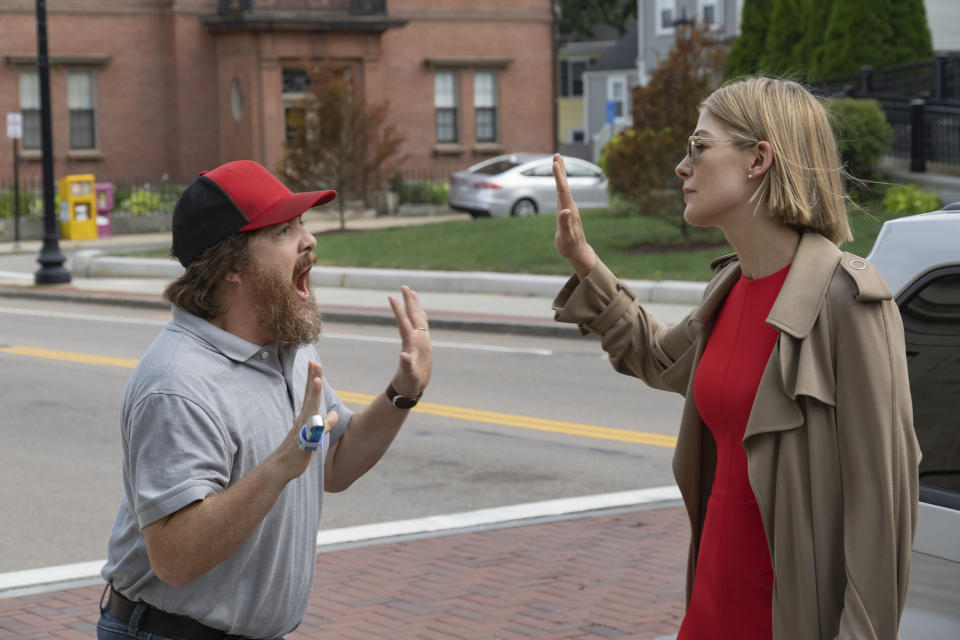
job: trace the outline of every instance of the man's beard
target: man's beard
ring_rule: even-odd
[[[319,337],[322,327],[321,314],[311,292],[310,297],[305,301],[297,294],[297,280],[302,272],[316,262],[316,258],[311,252],[298,260],[292,275],[287,279],[277,272],[258,265],[253,265],[249,268],[255,296],[257,317],[260,327],[269,333],[274,341],[294,346],[314,343]],[[307,274],[305,284],[309,292],[309,274]]]

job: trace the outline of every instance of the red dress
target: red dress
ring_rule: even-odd
[[[778,332],[765,321],[789,270],[789,266],[764,278],[750,280],[742,276],[732,289],[718,315],[695,374],[694,399],[699,412],[717,444],[717,466],[703,527],[691,600],[677,640],[772,640],[773,571],[760,513],[748,479],[746,455],[742,445],[742,439],[763,371],[775,345]]]

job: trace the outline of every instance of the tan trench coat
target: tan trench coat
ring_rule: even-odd
[[[820,234],[804,234],[786,280],[766,321],[780,333],[765,369],[743,439],[750,481],[761,513],[775,574],[772,613],[775,640],[895,639],[907,589],[913,534],[916,522],[920,450],[914,433],[901,318],[888,288],[870,264],[838,249]],[[700,534],[716,465],[715,445],[693,402],[692,381],[715,315],[741,271],[735,255],[714,262],[715,276],[708,286],[701,304],[676,326],[659,323],[636,302],[634,294],[600,262],[582,283],[575,275],[555,299],[556,320],[578,324],[583,332],[598,333],[615,369],[640,378],[653,387],[682,393],[686,399],[672,467],[690,519],[692,533],[688,562],[687,599],[692,589]]]

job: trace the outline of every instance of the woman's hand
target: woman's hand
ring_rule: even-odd
[[[586,240],[578,208],[572,197],[568,183],[562,158],[558,153],[553,156],[553,171],[556,183],[558,198],[557,210],[558,209],[555,241],[558,252],[569,261],[577,275],[582,279],[595,267],[598,259],[596,253]]]

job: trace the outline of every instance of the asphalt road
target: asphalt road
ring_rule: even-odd
[[[346,492],[325,497],[322,527],[332,528],[671,484],[669,436],[675,436],[682,399],[646,388],[641,382],[613,372],[596,340],[512,336],[434,330],[435,364],[433,380],[422,402],[424,411],[413,411],[384,460]],[[105,558],[107,536],[120,501],[119,401],[131,367],[170,316],[164,311],[0,298],[0,505],[0,572]],[[319,346],[328,380],[355,409],[368,397],[382,392],[395,367],[399,343],[391,327],[328,325]]]

